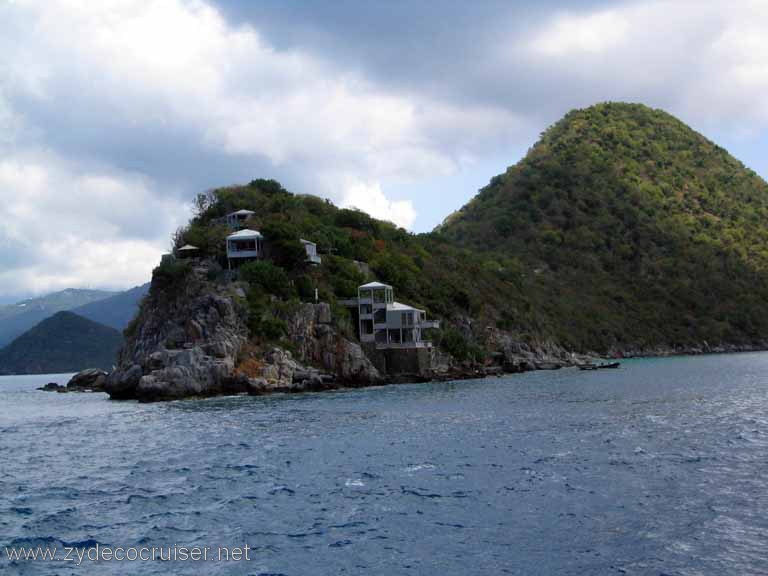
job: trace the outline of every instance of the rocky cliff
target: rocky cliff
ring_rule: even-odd
[[[126,342],[119,355],[117,368],[110,376],[105,389],[113,399],[159,400],[246,392],[254,394],[276,391],[299,391],[375,383],[381,381],[381,376],[356,343],[338,334],[331,322],[330,305],[304,303],[287,315],[288,337],[286,342],[295,352],[250,338],[247,324],[248,312],[244,299],[248,286],[244,283],[209,280],[210,267],[205,261],[187,269],[181,268],[174,279],[155,277],[149,294],[142,304],[139,314],[126,331]]]

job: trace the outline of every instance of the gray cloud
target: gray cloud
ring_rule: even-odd
[[[608,99],[640,101],[666,108],[702,129],[761,135],[768,123],[768,106],[763,97],[768,84],[768,9],[759,2],[693,2],[595,2],[364,2],[348,0],[332,3],[177,0],[102,2],[88,5],[68,0],[39,3],[0,3],[0,196],[0,297],[86,284],[112,287],[142,283],[167,245],[169,232],[189,215],[188,203],[196,191],[262,176],[275,177],[296,191],[316,193],[419,229],[445,215],[446,186],[466,186],[473,170],[488,170],[485,160],[508,157],[510,165],[539,132],[569,109]],[[43,212],[55,213],[57,239],[38,246],[33,234]],[[473,190],[450,190],[460,204]]]

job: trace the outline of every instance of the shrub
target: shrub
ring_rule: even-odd
[[[377,221],[373,219],[370,215],[357,209],[340,209],[337,213],[335,219],[335,225],[340,227],[351,228],[373,234],[378,233],[378,228]]]
[[[189,262],[182,261],[172,258],[168,258],[162,260],[159,266],[154,269],[151,286],[151,291],[154,296],[160,293],[174,293],[182,287],[192,268]]]
[[[248,306],[248,326],[250,335],[267,341],[277,340],[284,336],[287,330],[287,324],[282,320],[278,318],[274,315],[274,305],[269,296],[256,287],[252,287],[249,291],[247,296]]]
[[[268,261],[254,261],[241,266],[239,270],[239,275],[241,279],[247,282],[253,287],[259,288],[265,292],[271,294],[284,298],[288,298],[294,295],[294,291],[289,282],[288,276],[284,269],[277,266]]]
[[[484,355],[482,350],[477,346],[470,344],[462,334],[457,330],[453,328],[448,328],[441,333],[440,338],[440,347],[459,361],[480,361]]]
[[[300,299],[304,301],[310,301],[314,300],[315,285],[311,278],[307,275],[303,275],[294,280],[295,287]]]
[[[299,239],[301,235],[300,229],[295,225],[282,221],[271,221],[264,224],[262,231],[267,241],[267,247],[270,256],[275,263],[287,270],[303,270],[306,266],[306,252]]]
[[[251,180],[248,186],[252,188],[255,188],[267,195],[274,195],[287,192],[278,181],[271,179],[260,179]]]

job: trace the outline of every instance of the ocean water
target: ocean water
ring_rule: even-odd
[[[392,386],[316,394],[221,398],[154,404],[109,401],[104,394],[58,394],[35,391],[37,385],[66,377],[0,377],[0,573],[5,574],[110,574],[397,575],[538,574],[741,575],[768,574],[768,353],[627,361],[618,371],[584,372],[569,369],[473,381]],[[65,550],[93,550],[209,547],[213,556],[205,560],[91,561],[62,560]],[[8,560],[6,547],[56,548],[57,560]],[[248,545],[249,561],[215,557],[220,547],[231,551]]]

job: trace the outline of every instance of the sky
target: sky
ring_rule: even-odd
[[[121,289],[144,283],[170,244],[170,234],[189,219],[193,196],[200,191],[259,178],[275,178],[291,191],[329,197],[336,205],[357,207],[415,232],[429,231],[470,199],[491,178],[519,160],[544,130],[570,110],[604,101],[637,101],[672,113],[724,147],[765,177],[768,169],[768,2],[743,0],[597,1],[451,1],[141,0],[0,0],[0,304],[71,287]]]

